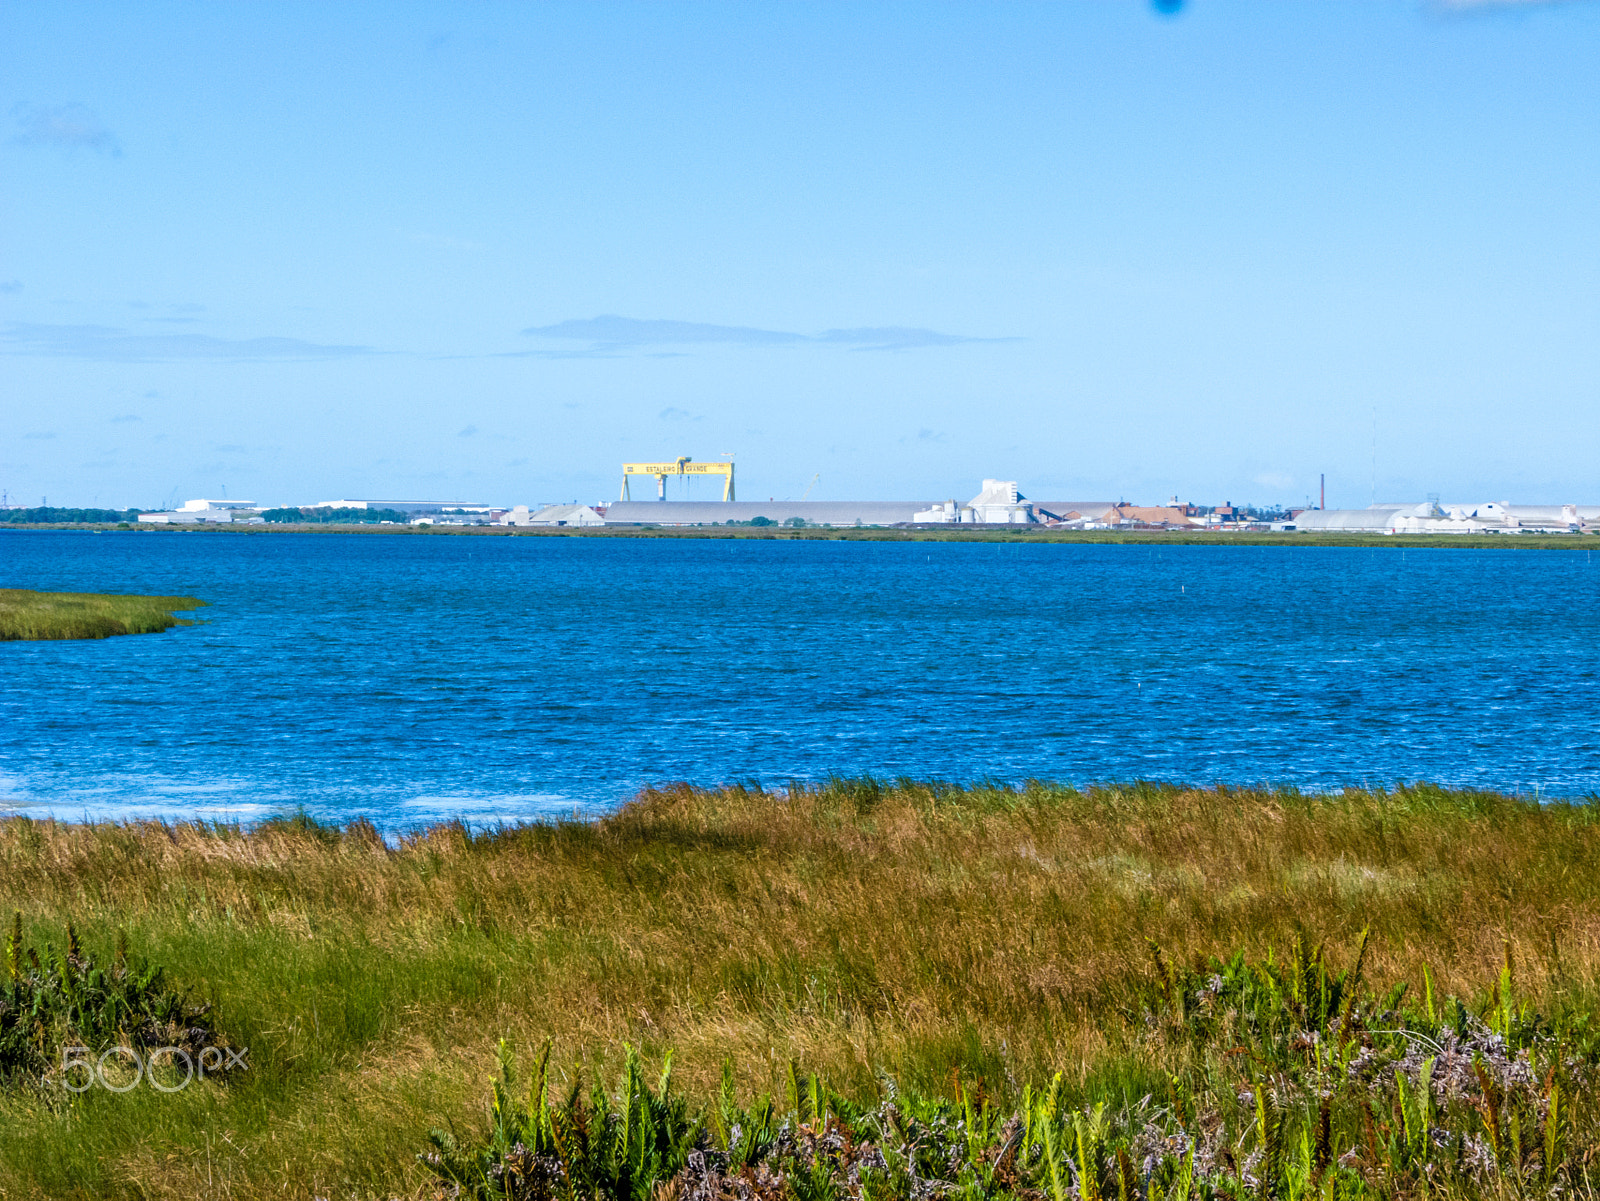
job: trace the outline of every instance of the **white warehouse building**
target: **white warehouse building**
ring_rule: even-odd
[[[519,505],[504,514],[497,523],[513,526],[551,526],[594,527],[606,524],[604,517],[595,508],[580,504],[547,505],[531,513],[528,506]]]
[[[1304,510],[1285,527],[1314,532],[1361,532],[1391,534],[1451,533],[1468,534],[1536,532],[1577,533],[1600,532],[1600,506],[1560,505],[1514,505],[1503,501],[1474,504],[1441,504],[1432,500],[1419,504],[1381,503],[1365,509]]]
[[[179,509],[170,511],[143,513],[138,516],[138,522],[157,524],[178,524],[223,523],[260,521],[259,513],[253,501],[243,500],[219,500],[199,498],[186,501]]]

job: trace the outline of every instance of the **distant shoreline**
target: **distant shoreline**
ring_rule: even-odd
[[[0,533],[54,531],[158,535],[201,533],[209,535],[336,534],[352,535],[523,537],[898,542],[1098,544],[1236,546],[1347,547],[1430,549],[1593,550],[1596,542],[1584,534],[1414,535],[1410,536],[1309,532],[1223,532],[1172,530],[1087,531],[1024,527],[967,528],[909,527],[814,528],[620,525],[603,527],[409,526],[366,524],[220,524],[42,523],[38,524],[0,524]]]

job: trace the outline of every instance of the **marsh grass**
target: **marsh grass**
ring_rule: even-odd
[[[52,593],[14,589],[0,589],[0,640],[98,639],[117,635],[163,632],[171,627],[196,624],[173,616],[173,612],[200,608],[208,603],[191,597],[157,597],[105,594]]]
[[[1419,995],[1407,1003],[1407,984],[1375,989],[1364,975],[1365,934],[1349,967],[1336,971],[1301,941],[1279,959],[1214,958],[1190,968],[1168,964],[1153,943],[1151,986],[1130,1023],[1167,1068],[1166,1087],[1130,1103],[1071,1103],[1064,1073],[1014,1099],[997,1099],[985,1080],[955,1077],[951,1097],[914,1093],[886,1079],[875,1103],[842,1093],[790,1062],[785,1092],[741,1105],[727,1061],[720,1093],[693,1106],[672,1087],[670,1053],[654,1089],[630,1047],[616,1092],[576,1085],[552,1095],[547,1041],[523,1101],[514,1082],[514,1056],[503,1042],[486,1132],[467,1147],[451,1132],[436,1129],[422,1161],[439,1179],[439,1196],[484,1201],[722,1201],[802,1201],[961,1198],[971,1201],[1219,1201],[1250,1197],[1296,1200],[1592,1196],[1600,1142],[1600,1038],[1588,1007],[1560,1002],[1548,1017],[1518,998],[1510,954],[1493,991],[1472,1003],[1434,995],[1427,972]]]
[[[1331,796],[1147,786],[1095,789],[987,788],[846,779],[811,788],[656,789],[604,819],[473,832],[443,825],[388,844],[363,822],[339,831],[301,818],[244,829],[213,825],[0,823],[0,904],[23,911],[25,939],[62,946],[69,919],[92,954],[105,956],[123,927],[130,951],[212,1005],[218,1027],[249,1052],[250,1069],[226,1085],[166,1094],[0,1095],[0,1193],[97,1197],[429,1196],[433,1177],[417,1155],[436,1126],[470,1150],[493,1128],[482,1098],[502,1038],[528,1058],[553,1038],[548,1077],[555,1095],[621,1074],[629,1044],[649,1064],[675,1052],[674,1083],[701,1113],[721,1092],[725,1063],[741,1105],[782,1093],[793,1062],[866,1111],[885,1102],[888,1080],[902,1096],[947,1104],[980,1092],[1002,1117],[1053,1086],[1062,1112],[1133,1113],[1147,1094],[1161,1105],[1175,1076],[1201,1069],[1234,1028],[1194,1041],[1161,992],[1195,994],[1195,977],[1157,973],[1152,943],[1170,973],[1272,962],[1321,945],[1330,972],[1350,970],[1367,929],[1362,975],[1386,991],[1400,982],[1475,1006],[1493,994],[1511,954],[1518,1006],[1544,1015],[1592,1013],[1600,964],[1600,808],[1422,787]]]

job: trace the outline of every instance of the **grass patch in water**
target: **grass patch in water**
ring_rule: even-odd
[[[40,640],[95,639],[118,635],[155,633],[196,622],[174,617],[174,611],[193,610],[208,603],[191,597],[158,597],[112,594],[55,593],[0,588],[0,640]]]

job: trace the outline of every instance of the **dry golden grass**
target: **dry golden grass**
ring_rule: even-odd
[[[57,941],[70,917],[93,946],[107,947],[120,926],[132,947],[215,1000],[220,1026],[252,1051],[250,1075],[226,1091],[88,1096],[74,1108],[20,1095],[0,1100],[0,1195],[416,1196],[424,1181],[412,1158],[430,1125],[477,1122],[497,1036],[528,1046],[553,1035],[563,1071],[614,1070],[626,1040],[653,1054],[676,1047],[679,1078],[691,1092],[710,1096],[725,1058],[737,1064],[742,1089],[771,1088],[792,1057],[845,1089],[871,1095],[881,1071],[932,1092],[947,1088],[956,1069],[1003,1095],[1061,1069],[1078,1090],[1141,1090],[1160,1073],[1132,1047],[1122,1010],[1149,978],[1148,938],[1172,958],[1286,947],[1298,932],[1342,958],[1369,926],[1368,979],[1416,981],[1427,963],[1441,992],[1473,997],[1493,985],[1509,942],[1527,996],[1588,993],[1600,977],[1600,830],[1596,808],[1426,789],[1316,797],[1280,792],[1161,788],[973,790],[847,781],[794,793],[683,789],[649,792],[610,818],[477,834],[442,826],[388,847],[366,826],[339,832],[288,821],[249,831],[155,824],[61,825],[16,819],[0,824],[0,904],[21,910],[34,942]]]

